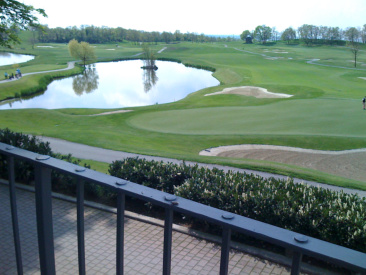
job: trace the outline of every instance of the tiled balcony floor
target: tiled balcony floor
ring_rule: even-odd
[[[125,228],[125,274],[162,274],[163,242],[163,228],[131,219],[126,219]],[[85,225],[86,267],[87,274],[115,274],[116,215],[89,207],[85,207]],[[220,247],[215,244],[173,231],[172,264],[172,274],[218,274],[220,261]],[[77,252],[76,211],[75,204],[53,198],[53,216],[55,247],[56,267],[57,274],[78,274]],[[24,270],[24,274],[40,274],[39,267],[35,213],[34,193],[17,189],[17,201]],[[0,184],[0,274],[16,274],[16,268],[8,192],[8,187]],[[239,252],[232,250],[230,254],[229,274],[289,274],[290,270],[276,264]]]

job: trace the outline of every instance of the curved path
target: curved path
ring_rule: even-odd
[[[53,72],[63,71],[73,69],[75,66],[76,61],[72,61],[67,63],[69,65],[66,68],[54,70],[44,71],[36,72],[26,73],[22,74],[22,78],[24,76],[37,74]],[[15,78],[11,80],[8,80],[10,79],[0,81],[0,83],[4,83],[12,81],[15,81],[19,79],[20,78]]]
[[[136,154],[100,148],[72,142],[55,138],[39,136],[37,137],[45,142],[49,142],[53,151],[63,154],[67,154],[71,153],[75,157],[83,159],[88,159],[103,162],[110,163],[116,160],[120,160],[129,157],[138,157],[150,160],[169,162],[179,164],[183,164],[182,160]],[[279,175],[263,172],[218,165],[198,163],[198,165],[210,168],[215,167],[226,171],[230,170],[256,174],[265,178],[274,177],[278,179],[287,179],[287,176]],[[336,191],[343,190],[345,193],[358,194],[362,197],[366,197],[366,191],[362,191],[358,190],[339,187],[320,183],[302,180],[303,179],[294,178],[294,182],[302,182],[314,186],[319,186]],[[191,165],[196,164],[196,163],[187,161],[184,163]]]

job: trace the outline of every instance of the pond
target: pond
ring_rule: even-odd
[[[173,102],[182,99],[191,93],[207,87],[219,85],[219,81],[213,77],[211,72],[194,68],[190,68],[178,63],[162,61],[155,62],[159,70],[142,70],[143,62],[140,60],[133,61],[128,61],[101,63],[94,64],[93,67],[87,69],[83,74],[54,81],[48,85],[47,90],[42,94],[29,99],[1,103],[0,109],[43,108],[48,109],[71,108],[117,108],[143,106]]]
[[[0,52],[0,66],[9,65],[20,63],[23,63],[31,60],[34,59],[34,56],[30,55],[26,55],[10,53],[6,52]]]

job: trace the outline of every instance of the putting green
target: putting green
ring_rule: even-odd
[[[306,100],[283,100],[276,103],[260,106],[226,107],[215,107],[165,111],[141,114],[131,117],[128,122],[131,126],[150,131],[188,135],[245,135],[249,134],[288,135],[306,135],[356,137],[366,137],[366,111],[363,111],[360,101],[347,99],[343,100],[337,99],[328,99]]]

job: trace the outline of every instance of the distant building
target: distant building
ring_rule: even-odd
[[[252,43],[252,38],[249,34],[246,38],[246,44],[252,44],[253,42]]]

